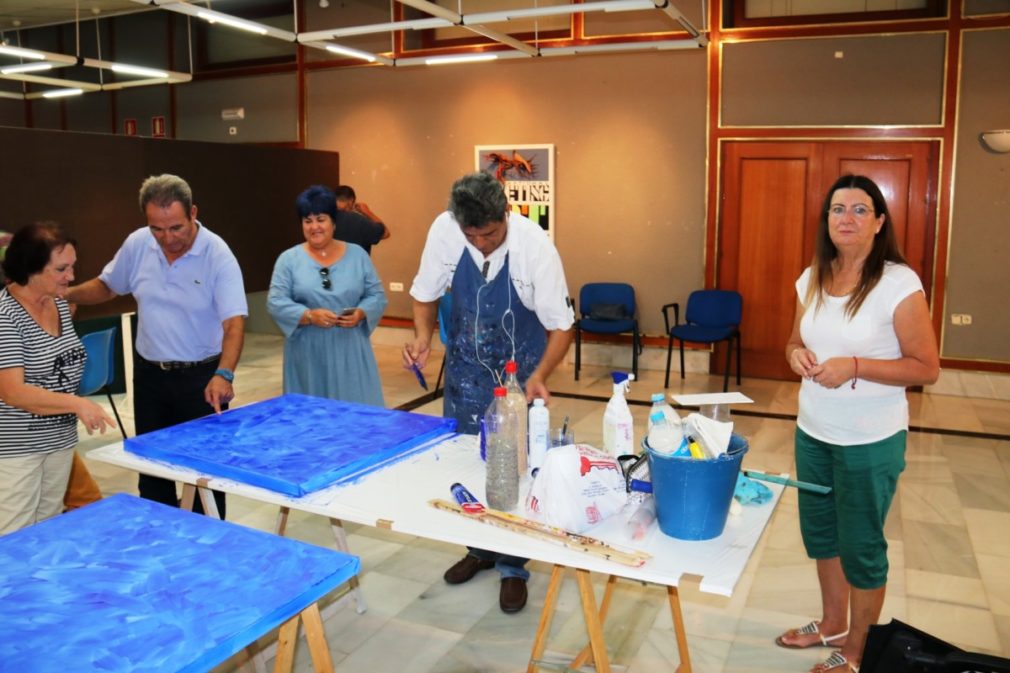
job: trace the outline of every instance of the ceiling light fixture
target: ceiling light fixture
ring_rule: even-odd
[[[569,56],[579,54],[601,53],[631,51],[698,49],[701,45],[697,39],[685,39],[683,40],[667,40],[647,42],[637,42],[615,43],[542,48],[540,52],[541,56]]]
[[[6,75],[22,73],[37,72],[51,70],[53,66],[52,64],[44,62],[38,62],[9,66],[0,68],[0,74]]]
[[[169,74],[165,71],[140,66],[136,66],[127,64],[113,63],[110,68],[114,72],[122,74],[127,74],[155,78],[168,78]]]
[[[155,6],[165,10],[197,17],[210,23],[216,23],[263,36],[268,36],[289,42],[296,42],[296,36],[293,32],[281,29],[268,24],[244,19],[218,11],[201,7],[190,3],[178,0],[132,0],[138,4]]]
[[[593,2],[529,8],[521,8],[481,13],[463,14],[463,24],[491,23],[502,22],[514,19],[523,19],[600,11],[609,12],[614,12],[655,9],[657,5],[651,0],[607,0],[600,2]]]
[[[83,89],[79,88],[67,88],[63,89],[56,89],[45,92],[41,95],[45,98],[55,98],[79,95],[83,94]]]
[[[390,22],[317,31],[299,33],[298,38],[300,42],[306,42],[336,38],[402,30],[421,30],[445,27],[453,25],[449,20],[435,17],[428,18]]]
[[[196,16],[211,23],[211,24],[218,23],[234,28],[261,35],[266,35],[268,31],[261,25],[253,22],[249,22],[233,17],[216,12],[206,11],[198,11]]]
[[[371,63],[376,61],[375,55],[363,51],[348,47],[338,45],[328,44],[325,49],[330,52],[367,61]]]
[[[498,59],[498,55],[494,53],[480,53],[478,54],[467,54],[429,57],[424,59],[425,65],[443,65],[465,63],[494,61]]]
[[[45,55],[39,52],[23,48],[0,45],[0,54],[24,58],[35,59],[40,60],[45,59]]]

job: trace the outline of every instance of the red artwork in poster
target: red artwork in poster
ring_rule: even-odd
[[[123,131],[124,135],[131,136],[137,136],[137,119],[127,118],[123,122]]]
[[[156,138],[165,137],[165,116],[155,116],[151,118],[151,135]]]

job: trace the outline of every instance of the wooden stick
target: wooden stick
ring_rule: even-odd
[[[457,514],[467,518],[539,539],[561,544],[569,548],[599,556],[611,561],[639,568],[652,556],[642,551],[620,549],[598,539],[569,532],[565,530],[496,510],[486,508],[482,511],[471,513],[466,512],[457,504],[441,499],[433,499],[428,503],[437,509]]]

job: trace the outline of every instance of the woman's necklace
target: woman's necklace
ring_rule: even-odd
[[[331,249],[334,245],[334,241],[331,240],[325,247],[321,248],[315,248],[308,244],[308,249],[312,255],[324,260],[330,255]]]

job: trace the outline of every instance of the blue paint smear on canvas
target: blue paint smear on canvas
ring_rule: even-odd
[[[296,394],[288,394],[216,415],[209,416],[126,440],[124,449],[138,455],[298,497],[334,484],[346,483],[422,449],[426,441],[455,432],[456,420]]]
[[[187,673],[205,672],[275,628],[357,574],[361,564],[356,557],[121,494],[0,538],[0,671],[5,673],[177,671]]]

